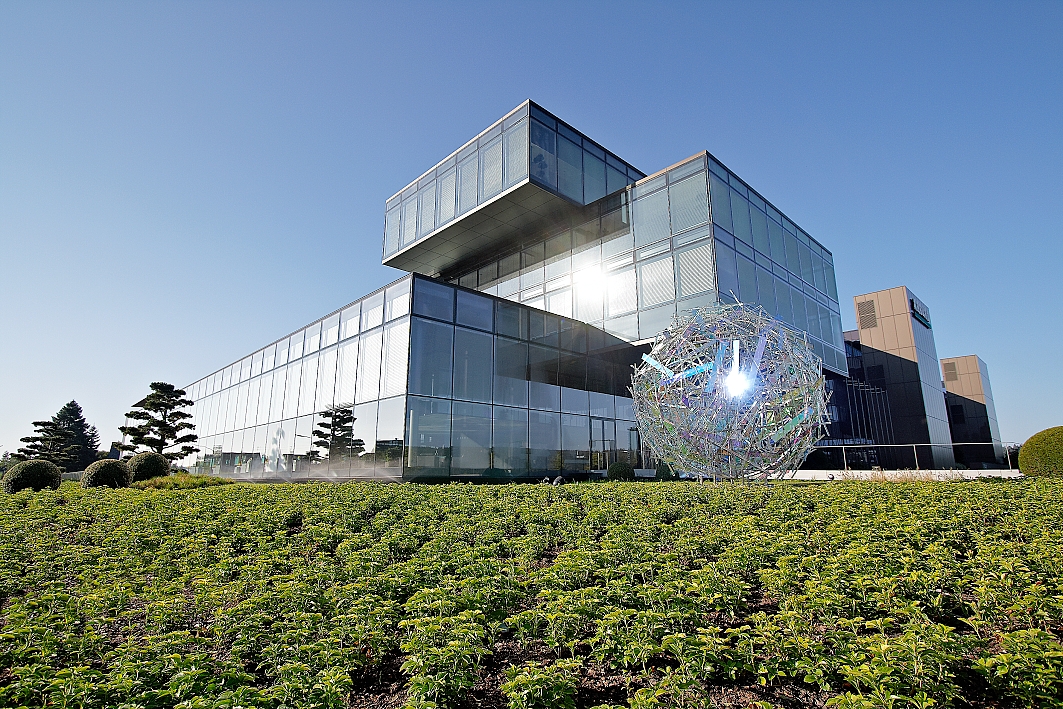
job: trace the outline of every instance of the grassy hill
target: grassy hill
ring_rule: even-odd
[[[59,491],[0,496],[0,707],[582,707],[835,706],[840,707],[1059,706],[1063,694],[1063,481],[971,483],[844,483],[805,487],[788,486],[606,483],[562,486],[238,485],[186,490],[84,490],[66,483]]]

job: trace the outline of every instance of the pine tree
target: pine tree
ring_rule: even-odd
[[[186,392],[167,383],[153,382],[148,396],[133,406],[133,410],[126,414],[126,418],[142,422],[138,425],[123,426],[118,429],[129,438],[129,443],[121,446],[122,450],[134,452],[142,447],[163,455],[173,462],[200,450],[191,445],[199,439],[194,433],[182,433],[182,431],[194,431],[194,425],[189,421],[191,414],[183,410],[194,403],[185,397]],[[169,450],[179,446],[176,450]]]
[[[50,461],[64,471],[75,470],[77,463],[77,449],[70,441],[66,431],[53,419],[33,422],[34,434],[20,439],[26,445],[18,449],[14,457],[20,460],[40,459]]]
[[[88,424],[83,414],[82,408],[76,401],[72,400],[62,407],[52,419],[66,434],[66,444],[73,448],[74,464],[74,470],[83,470],[97,459],[97,452],[100,442],[100,438],[96,428]]]

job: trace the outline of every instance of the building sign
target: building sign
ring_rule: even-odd
[[[928,309],[923,303],[911,297],[909,300],[911,314],[915,319],[929,329],[932,328]]]

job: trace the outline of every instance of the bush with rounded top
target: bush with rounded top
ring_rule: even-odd
[[[107,486],[112,488],[127,487],[132,483],[132,472],[127,464],[123,461],[111,459],[103,459],[95,462],[88,466],[81,477],[81,485],[86,488]]]
[[[1019,469],[1025,476],[1063,477],[1063,426],[1057,426],[1042,431],[1031,436],[1022,446],[1019,452],[1018,459]]]
[[[136,482],[169,475],[170,471],[170,462],[164,455],[154,452],[142,452],[133,456],[126,462],[132,473],[132,482]]]
[[[45,488],[58,489],[61,482],[61,471],[59,467],[49,461],[43,460],[28,460],[16,464],[8,469],[2,480],[2,486],[5,493],[13,493],[26,489],[31,489],[39,491]]]
[[[635,477],[634,469],[628,462],[618,461],[611,464],[608,468],[607,473],[608,479],[612,480],[627,481],[633,481]]]

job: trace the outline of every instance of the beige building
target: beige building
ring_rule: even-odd
[[[955,464],[949,423],[929,309],[905,285],[894,288],[856,296],[854,300],[859,337],[867,383],[887,390],[892,415],[894,439],[899,444],[927,444],[918,446],[918,461],[910,460],[909,464],[924,468],[949,468]]]
[[[1001,442],[991,387],[986,363],[976,355],[941,359],[942,378],[946,392],[946,401],[952,440],[957,461],[972,468],[979,468],[991,464],[996,465],[1002,460],[1004,454]]]

